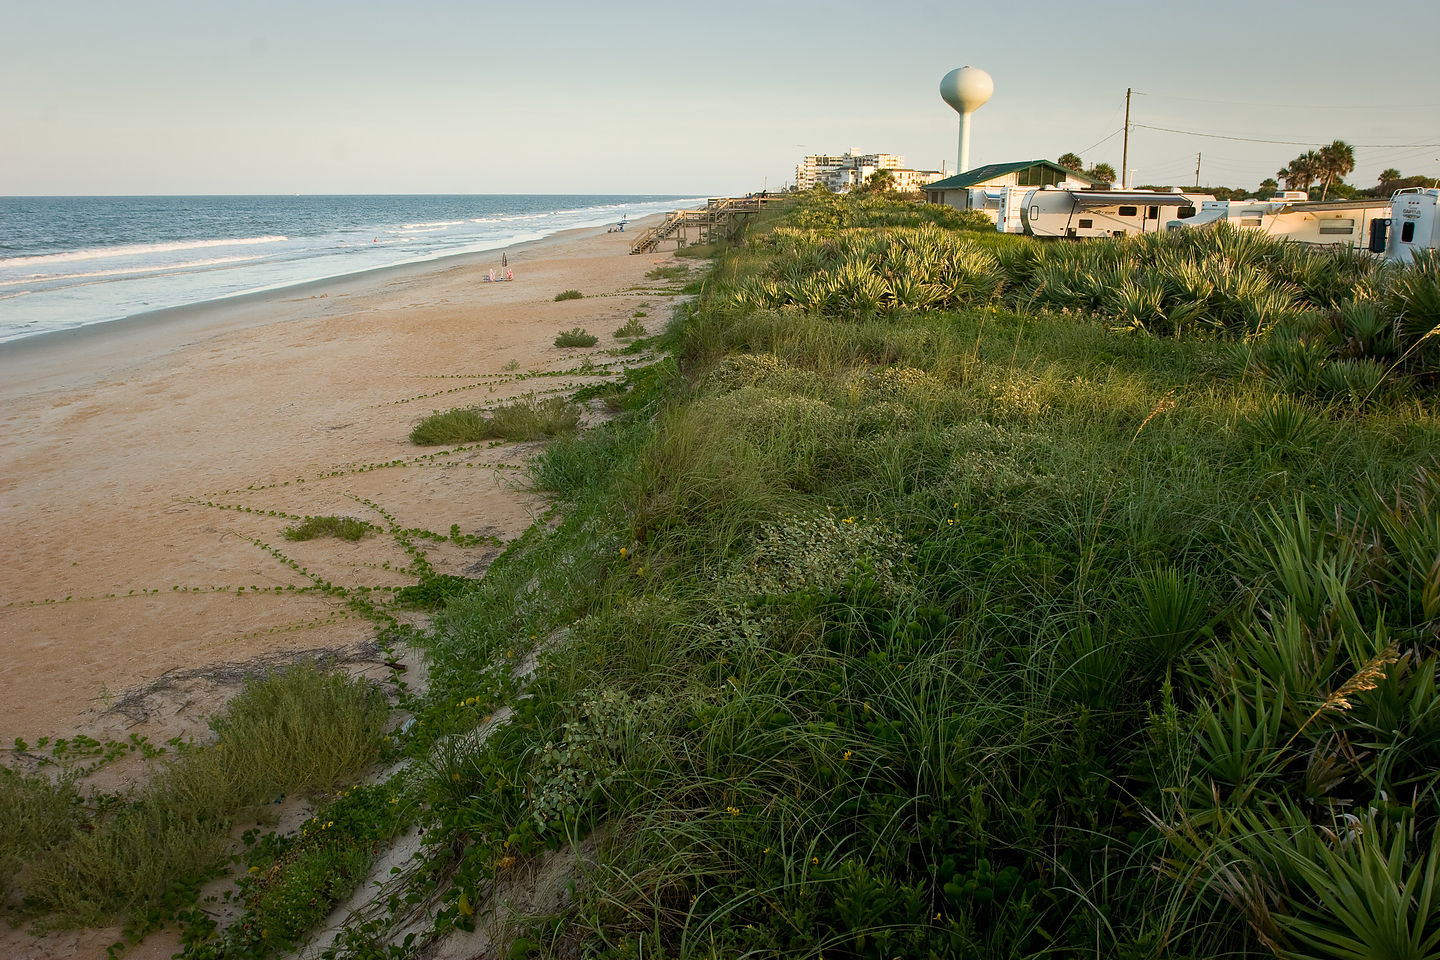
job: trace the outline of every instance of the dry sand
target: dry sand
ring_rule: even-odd
[[[346,587],[403,585],[414,580],[392,571],[409,560],[391,537],[379,534],[354,545],[330,538],[291,544],[279,532],[290,521],[263,513],[353,515],[385,526],[387,512],[400,527],[514,538],[544,506],[521,486],[525,445],[475,449],[431,459],[406,439],[414,422],[432,411],[574,386],[580,377],[515,379],[516,372],[564,370],[617,345],[611,333],[639,308],[652,332],[668,318],[672,301],[643,276],[669,255],[629,256],[633,236],[594,227],[508,248],[514,282],[483,282],[500,253],[471,255],[125,321],[81,332],[0,346],[0,640],[0,741],[84,732],[105,739],[139,731],[155,740],[199,729],[226,692],[233,666],[319,649],[346,651],[358,662],[374,661],[374,627],[332,596],[253,591],[311,582],[256,544],[271,544],[321,578]],[[429,559],[440,572],[477,574],[497,552],[491,547],[430,546]],[[555,333],[579,325],[602,337],[593,351],[554,348]],[[554,302],[557,291],[583,290],[586,299]],[[249,507],[249,513],[204,504]]]

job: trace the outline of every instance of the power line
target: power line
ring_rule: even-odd
[[[1305,141],[1289,141],[1242,137],[1214,134],[1160,127],[1138,123],[1131,121],[1131,126],[1157,131],[1204,138],[1257,143],[1314,147],[1323,145],[1324,141],[1320,139]],[[1353,147],[1395,149],[1440,147],[1440,143],[1412,143],[1408,144],[1349,144]]]
[[[1123,129],[1117,129],[1103,139],[1079,152],[1082,156],[1092,150],[1119,135],[1123,132]]]
[[[1440,108],[1440,104],[1374,104],[1355,106],[1309,103],[1280,103],[1256,101],[1239,101],[1205,98],[1199,98],[1165,94],[1153,94],[1134,90],[1136,95],[1148,96],[1157,98],[1255,107],[1256,106],[1270,107],[1361,110],[1373,111],[1377,109],[1425,109]]]

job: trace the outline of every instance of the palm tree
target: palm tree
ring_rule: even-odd
[[[1401,172],[1396,168],[1387,168],[1379,174],[1378,179],[1382,185],[1388,183],[1401,179]]]
[[[1083,171],[1083,163],[1079,155],[1072,152],[1067,152],[1058,157],[1057,162],[1060,166],[1076,171]]]
[[[1085,174],[1092,179],[1108,183],[1114,183],[1118,178],[1115,169],[1107,163],[1099,163],[1090,168]]]
[[[1316,151],[1311,150],[1294,159],[1284,168],[1277,172],[1277,177],[1285,180],[1287,189],[1308,191],[1310,187],[1322,174],[1322,163],[1320,154]]]
[[[1344,176],[1353,171],[1355,164],[1354,147],[1340,140],[1336,140],[1319,151],[1319,173],[1324,179],[1324,190],[1322,194],[1322,201],[1328,194],[1328,188],[1333,181],[1341,180]]]

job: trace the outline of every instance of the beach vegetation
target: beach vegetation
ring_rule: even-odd
[[[646,330],[644,324],[640,321],[639,316],[634,316],[627,320],[627,322],[613,332],[616,339],[633,339],[645,336]]]
[[[667,265],[654,267],[646,273],[646,279],[672,281],[685,279],[690,271],[689,265],[683,264]]]
[[[389,713],[388,701],[373,683],[308,662],[248,680],[239,694],[211,720],[212,739],[189,745],[161,761],[132,793],[91,794],[63,773],[53,779],[45,772],[27,775],[8,770],[0,775],[0,803],[4,803],[6,830],[0,838],[12,892],[2,906],[15,917],[36,919],[43,926],[98,926],[122,920],[137,934],[170,918],[194,897],[200,883],[219,872],[232,846],[230,831],[236,820],[290,794],[319,794],[359,775],[378,758]],[[10,837],[9,823],[25,830],[23,843]]]
[[[462,444],[491,439],[518,441],[542,439],[574,431],[579,425],[581,410],[565,398],[528,396],[512,402],[503,404],[488,410],[477,407],[458,408],[429,415],[411,430],[410,442],[419,445]]]
[[[297,541],[309,540],[322,536],[330,536],[349,541],[357,541],[378,529],[372,524],[347,516],[326,515],[317,517],[306,517],[301,522],[285,527],[281,532],[288,540]]]
[[[338,902],[350,895],[368,874],[379,848],[403,831],[413,820],[414,808],[404,801],[403,783],[394,778],[372,785],[353,785],[330,795],[295,831],[256,834],[238,859],[244,869],[229,900],[239,905],[238,917],[222,928],[200,910],[183,911],[181,924],[184,960],[254,960],[300,949],[309,933],[322,922]]]
[[[812,197],[716,259],[700,299],[665,336],[671,372],[624,391],[636,401],[609,422],[550,445],[534,462],[531,482],[557,499],[562,515],[512,544],[482,580],[446,607],[424,640],[436,691],[422,715],[440,738],[510,705],[512,720],[429,768],[435,857],[467,837],[467,853],[446,860],[447,894],[437,930],[481,916],[480,894],[518,866],[572,862],[573,898],[528,916],[505,941],[526,950],[850,956],[1100,956],[1359,955],[1363,944],[1426,940],[1440,781],[1424,749],[1435,666],[1436,440],[1425,265],[1401,275],[1357,259],[1234,234],[1054,246],[969,230],[949,213],[875,198]]]
[[[584,295],[581,291],[574,289],[568,289],[555,295],[554,300],[555,302],[570,300],[581,299]]]
[[[598,337],[589,333],[582,328],[577,327],[562,332],[555,337],[554,345],[561,348],[582,347],[592,347],[598,342]]]
[[[682,246],[673,252],[676,257],[691,259],[708,259],[714,257],[729,246],[722,241],[707,243],[699,243]]]

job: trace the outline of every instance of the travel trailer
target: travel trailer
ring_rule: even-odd
[[[1383,228],[1372,231],[1372,252],[1384,252],[1386,260],[1402,264],[1411,262],[1419,249],[1440,250],[1440,189],[1405,188],[1398,191],[1392,196],[1389,221]]]
[[[997,231],[1007,233],[1022,233],[1021,211],[1024,198],[1034,187],[998,184],[969,188],[968,209],[982,212],[996,221]]]
[[[1234,227],[1257,230],[1269,236],[1315,245],[1366,246],[1370,244],[1375,221],[1391,217],[1391,202],[1374,199],[1364,199],[1315,202],[1306,200],[1303,191],[1290,191],[1264,201],[1253,199],[1205,202],[1195,217],[1171,220],[1165,227],[1170,231],[1205,228],[1223,221]]]
[[[1035,188],[1015,186],[1003,186],[996,188],[987,188],[985,192],[987,212],[990,207],[993,196],[997,221],[998,232],[1019,234],[1024,233],[1023,214],[1025,198]]]
[[[1028,192],[1023,201],[1022,218],[1024,233],[1040,237],[1097,238],[1163,231],[1167,222],[1195,217],[1202,203],[1215,200],[1211,195],[1187,194],[1176,188],[1167,193],[1145,190],[1078,189],[1046,186]]]

